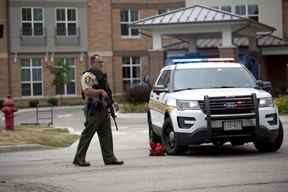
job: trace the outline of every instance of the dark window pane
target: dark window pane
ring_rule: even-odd
[[[245,16],[246,14],[246,6],[244,5],[240,5],[235,7],[235,11],[237,15]]]
[[[56,11],[56,15],[57,21],[65,21],[65,9],[57,9]]]
[[[258,15],[259,14],[258,5],[248,5],[248,15]]]
[[[57,23],[57,35],[61,36],[65,36],[66,35],[65,24],[63,23]]]
[[[21,95],[24,96],[31,96],[31,88],[30,84],[22,84],[21,87]]]
[[[0,24],[0,38],[3,38],[4,34],[4,25],[2,24]]]
[[[34,16],[34,21],[42,21],[43,20],[43,16],[42,9],[40,8],[34,8],[34,13],[33,18]]]
[[[30,59],[26,58],[22,58],[21,61],[21,66],[24,67],[29,67],[30,65]]]
[[[128,24],[121,24],[121,35],[125,36],[129,35],[129,28]]]
[[[130,21],[133,22],[138,20],[138,10],[131,10],[130,14],[131,18],[130,16]]]
[[[32,36],[32,24],[30,23],[22,23],[22,35],[27,36]]]
[[[35,36],[39,36],[43,35],[43,24],[41,23],[34,23],[34,34]]]
[[[123,22],[128,22],[129,21],[128,18],[129,17],[128,14],[128,10],[121,10],[121,14],[120,12],[121,16],[121,17],[120,21]]]
[[[76,35],[77,33],[76,27],[76,23],[69,23],[68,26],[68,35]]]
[[[123,56],[122,59],[122,63],[125,64],[130,64],[130,57],[128,56]]]
[[[132,28],[131,31],[131,35],[134,36],[138,36],[139,34],[139,29]]]
[[[33,77],[33,81],[42,81],[42,70],[40,69],[33,69],[32,71]]]
[[[74,96],[75,92],[75,83],[73,82],[71,82],[67,84],[67,92],[68,96],[69,94],[73,94]]]
[[[70,80],[75,80],[75,71],[73,67],[72,69],[71,65],[69,71],[69,76]]]
[[[259,22],[259,17],[257,16],[250,16],[249,18],[254,20],[258,22]]]
[[[63,84],[61,85],[57,84],[59,85],[56,85],[56,94],[59,95],[64,95],[64,85]]]
[[[41,58],[32,58],[32,66],[41,66]]]
[[[22,8],[22,20],[25,21],[31,21],[32,19],[31,8]]]
[[[123,83],[123,90],[126,91],[130,88],[130,81],[126,80],[124,80]]]
[[[141,67],[133,67],[133,78],[140,78],[140,70],[141,72],[140,68]]]
[[[132,59],[132,64],[140,64],[140,57],[138,56],[133,56]]]
[[[68,21],[76,21],[76,10],[74,9],[68,9],[68,14],[67,12],[68,16]]]
[[[162,14],[168,12],[170,10],[168,9],[159,9],[158,12],[158,14]]]
[[[223,6],[222,5],[221,10],[228,12],[232,12],[232,10],[231,6]]]
[[[31,80],[30,75],[30,69],[22,69],[21,72],[21,81],[30,81]]]
[[[131,76],[130,71],[130,67],[124,67],[122,68],[123,72],[123,78],[130,78]]]
[[[132,83],[132,87],[136,85],[140,84],[140,80],[136,80],[134,79]]]
[[[42,94],[42,83],[33,83],[33,96],[41,96]]]

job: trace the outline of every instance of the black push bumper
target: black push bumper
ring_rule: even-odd
[[[175,133],[176,135],[176,140],[177,144],[182,146],[193,145],[198,145],[204,143],[209,143],[215,141],[235,141],[252,142],[256,140],[264,140],[268,142],[274,142],[278,135],[278,129],[276,130],[270,130],[265,127],[261,126],[259,128],[252,132],[248,130],[243,132],[229,132],[221,131],[217,132],[220,134],[215,135],[212,137],[210,137],[210,134],[207,128],[198,129],[192,133],[178,133],[180,132]]]

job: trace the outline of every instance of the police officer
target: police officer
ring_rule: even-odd
[[[103,73],[103,62],[102,58],[98,55],[94,55],[90,58],[91,68],[82,74],[81,78],[82,94],[84,95],[86,104],[85,105],[84,111],[86,119],[85,124],[85,129],[82,131],[76,154],[74,159],[73,164],[77,166],[90,166],[90,163],[85,160],[87,150],[92,139],[96,131],[97,132],[101,148],[103,159],[105,165],[121,165],[125,162],[117,160],[114,154],[113,149],[112,130],[111,132],[110,116],[108,110],[108,106],[112,104],[112,93],[108,85],[106,74]]]

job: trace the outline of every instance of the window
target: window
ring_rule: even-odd
[[[42,94],[42,69],[41,58],[25,58],[21,59],[21,95],[24,96],[41,96]]]
[[[172,10],[167,8],[166,8],[162,8],[158,10],[158,14],[160,15],[161,14],[166,13]]]
[[[259,21],[259,10],[258,5],[237,5],[235,8],[235,13],[238,15],[242,16],[247,17],[256,21]]]
[[[235,13],[238,15],[242,16],[246,16],[246,6],[244,5],[237,5],[235,8]]]
[[[43,8],[22,8],[21,12],[22,14],[22,35],[25,36],[42,36],[43,34],[43,22],[44,24],[43,17]]]
[[[223,11],[230,12],[231,14],[232,10],[232,7],[230,6],[222,6],[221,9]]]
[[[56,65],[62,63],[60,64],[68,65],[68,79],[70,80],[68,83],[64,84],[57,84],[56,87],[56,95],[75,95],[75,67],[74,58],[56,58],[55,61]]]
[[[76,36],[77,34],[77,13],[76,8],[57,8],[56,11],[56,35],[59,36]]]
[[[258,5],[248,5],[248,16],[251,20],[252,19],[256,21],[259,21],[259,10]]]
[[[170,88],[169,87],[171,72],[170,70],[166,70],[168,71],[164,71],[161,75],[158,81],[157,80],[157,85],[163,85],[165,89],[166,88]]]
[[[0,27],[0,38],[3,38],[4,34],[4,25],[1,24]]]
[[[122,62],[123,66],[122,70],[123,74],[123,80],[124,90],[126,90],[129,88],[133,87],[134,84],[140,83],[141,79],[142,70],[141,68],[140,57],[138,56],[126,56],[122,57]]]
[[[120,21],[121,29],[121,36],[126,36],[128,37],[137,36],[138,38],[139,34],[139,30],[134,28],[129,27],[131,26],[129,25],[133,23],[133,22],[138,20],[138,10],[131,9],[127,9],[125,10],[121,10],[121,17]]]

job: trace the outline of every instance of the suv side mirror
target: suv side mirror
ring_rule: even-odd
[[[157,85],[153,87],[153,91],[157,93],[165,92],[169,92],[168,88],[164,87],[164,85]]]
[[[272,93],[272,83],[270,81],[266,81],[258,80],[256,82],[258,88],[261,89],[262,89],[270,93]]]

